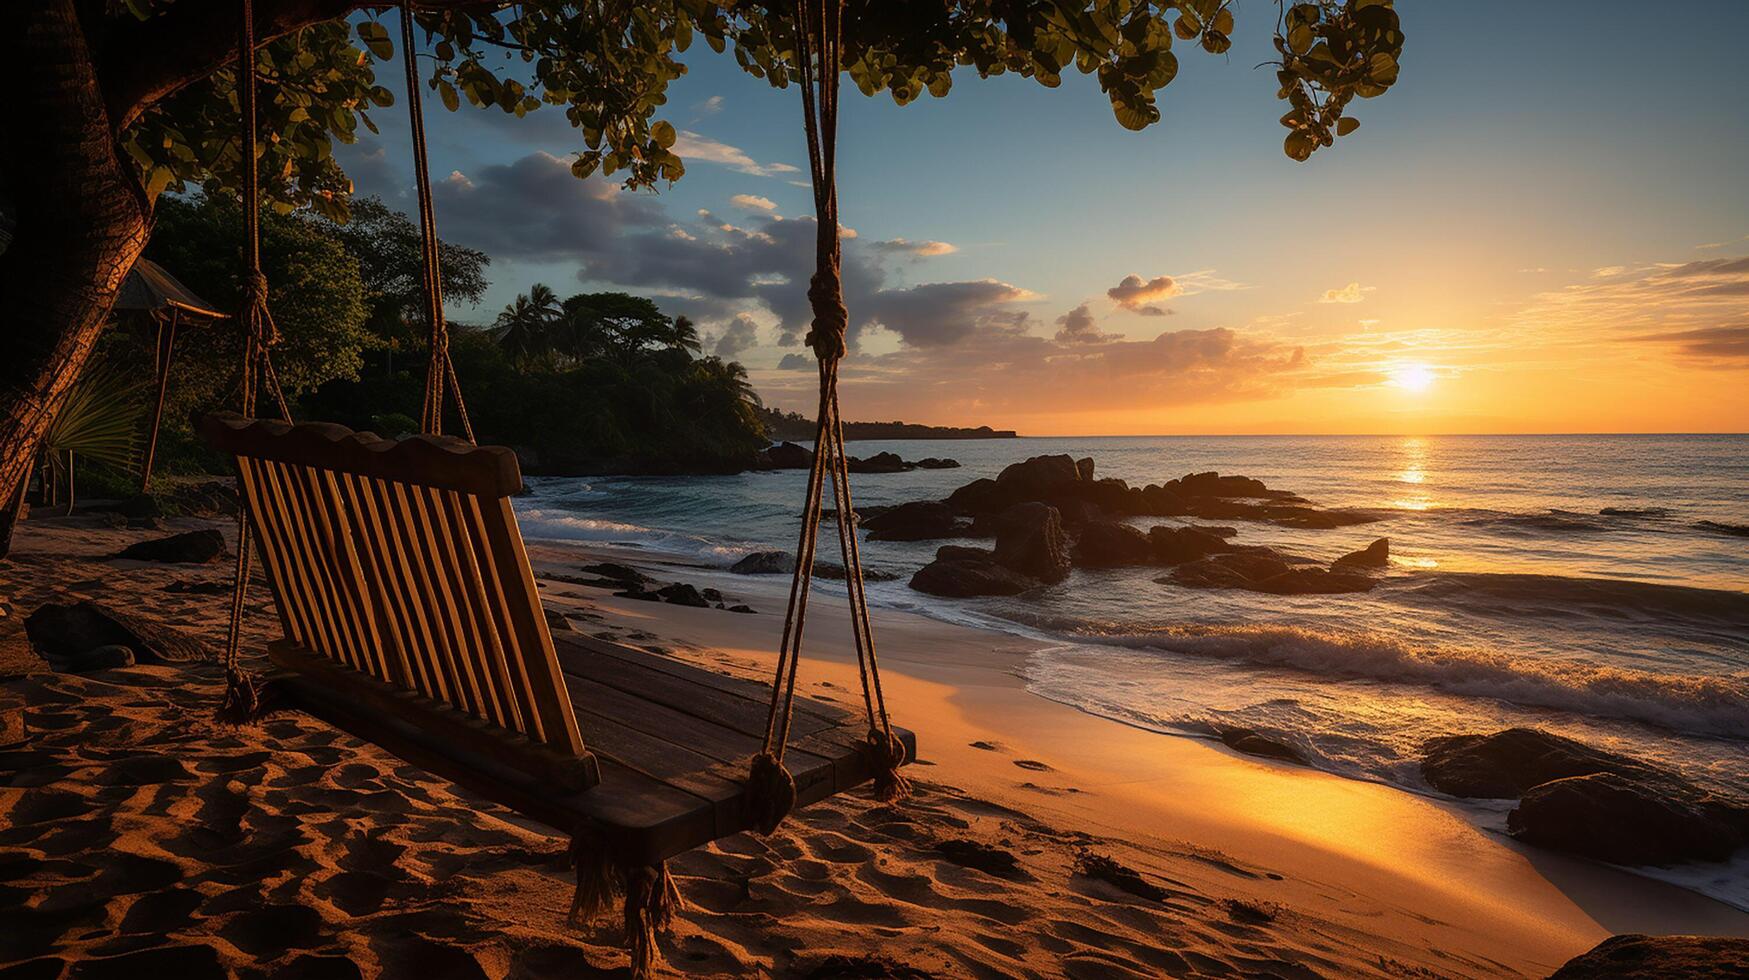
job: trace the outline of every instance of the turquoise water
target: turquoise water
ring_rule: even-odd
[[[1429,793],[1417,770],[1421,741],[1435,735],[1533,724],[1670,766],[1699,781],[1749,796],[1749,540],[1702,524],[1749,526],[1749,436],[1444,436],[1440,437],[1117,437],[852,444],[855,454],[951,455],[962,469],[854,477],[857,502],[882,505],[935,497],[1028,456],[1055,452],[1096,459],[1099,474],[1147,484],[1206,469],[1249,475],[1323,505],[1377,510],[1379,523],[1334,530],[1289,529],[1240,521],[1237,540],[1327,561],[1387,535],[1393,563],[1380,589],[1354,596],[1282,597],[1158,584],[1159,569],[1077,570],[1063,583],[1017,598],[943,600],[910,591],[903,582],[942,542],[864,544],[866,563],[901,577],[872,587],[875,603],[1024,634],[1051,644],[1023,666],[1028,685],[1040,695],[1163,733],[1199,734],[1217,725],[1247,726],[1293,744],[1321,769]],[[612,543],[725,566],[750,551],[794,547],[805,474],[789,471],[720,477],[543,479],[517,504],[528,536]],[[1698,887],[1749,908],[1749,865],[1699,871]],[[1141,518],[1138,527],[1179,521]],[[1605,517],[1603,508],[1639,512]]]

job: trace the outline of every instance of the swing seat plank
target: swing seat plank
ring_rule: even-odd
[[[268,646],[275,697],[532,819],[569,833],[586,827],[626,865],[647,865],[752,827],[745,774],[763,742],[770,688],[615,642],[573,633],[551,634],[508,498],[522,487],[514,453],[433,436],[391,441],[329,425],[298,425],[221,415],[202,422],[207,441],[237,458],[243,495],[285,635]],[[874,778],[861,707],[798,696],[785,762],[797,783],[797,805],[816,802]],[[915,736],[895,728],[912,759]]]

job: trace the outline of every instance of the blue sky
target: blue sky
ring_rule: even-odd
[[[1462,431],[1749,427],[1742,396],[1686,401],[1698,375],[1722,390],[1742,386],[1749,336],[1744,300],[1693,303],[1648,278],[1688,262],[1749,254],[1749,72],[1739,42],[1749,31],[1749,3],[1398,2],[1407,40],[1399,83],[1383,97],[1354,104],[1362,128],[1302,165],[1283,155],[1273,72],[1252,67],[1269,57],[1274,4],[1238,2],[1234,48],[1220,57],[1180,44],[1181,73],[1161,95],[1163,122],[1139,134],[1120,128],[1093,79],[1074,75],[1053,91],[1025,79],[958,73],[951,95],[902,107],[846,88],[839,136],[842,222],[857,234],[846,249],[865,263],[865,288],[850,292],[870,317],[846,373],[851,414],[1018,426],[1029,431]],[[433,171],[454,183],[438,200],[443,234],[494,254],[488,300],[455,316],[482,322],[536,280],[561,292],[626,287],[697,318],[778,405],[804,406],[810,373],[777,369],[786,355],[780,277],[740,248],[791,248],[772,220],[810,214],[804,155],[796,88],[777,92],[698,44],[662,115],[686,133],[687,177],[657,194],[617,195],[606,180],[559,186],[548,175],[581,141],[551,108],[519,120],[488,110],[427,108]],[[383,132],[339,153],[360,190],[408,207],[406,129],[395,108],[374,114]],[[1108,293],[1127,276],[1172,279],[1152,317],[1127,310]],[[710,285],[716,267],[703,243],[749,259],[754,286]],[[990,374],[985,364],[1027,358],[1027,370]],[[1051,341],[1079,309],[1076,343]],[[950,243],[954,251],[886,246],[896,241]],[[685,255],[663,251],[683,234],[700,243]],[[1546,407],[1526,403],[1525,387],[1547,391]],[[1049,398],[1017,398],[1027,386],[1050,388]],[[1405,369],[1435,385],[1399,385]]]

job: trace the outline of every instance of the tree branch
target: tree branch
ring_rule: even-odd
[[[202,3],[176,3],[146,21],[113,21],[103,41],[99,72],[113,130],[120,133],[157,102],[234,61],[241,18],[241,0],[210,0]],[[256,22],[257,42],[263,44],[311,25],[344,17],[355,10],[386,5],[378,0],[257,0]]]

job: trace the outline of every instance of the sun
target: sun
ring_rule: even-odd
[[[1436,379],[1435,372],[1425,365],[1414,364],[1398,367],[1391,372],[1391,384],[1411,393],[1421,393],[1427,391],[1433,384]]]

